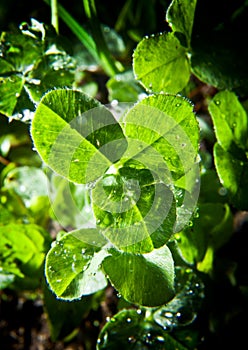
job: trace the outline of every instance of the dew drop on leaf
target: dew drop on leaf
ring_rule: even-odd
[[[156,339],[158,342],[163,343],[165,342],[165,339],[161,336],[157,336]]]
[[[218,191],[219,195],[223,196],[227,195],[227,189],[223,187],[221,187]]]

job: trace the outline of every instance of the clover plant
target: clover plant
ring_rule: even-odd
[[[82,1],[89,28],[81,26],[60,3],[45,1],[52,9],[52,27],[31,18],[31,23],[22,23],[15,32],[2,32],[0,39],[0,110],[1,114],[0,145],[0,264],[0,288],[21,291],[42,288],[45,308],[49,318],[52,339],[57,340],[69,335],[89,312],[98,309],[107,288],[112,288],[119,301],[117,313],[101,327],[96,345],[97,349],[115,349],[118,345],[125,349],[196,349],[203,341],[202,331],[193,328],[206,296],[205,291],[216,277],[215,255],[233,238],[233,225],[235,213],[247,210],[248,165],[247,68],[247,50],[238,64],[232,62],[238,57],[244,32],[233,47],[231,57],[227,55],[226,42],[222,40],[228,23],[234,29],[230,36],[234,39],[239,20],[247,7],[247,1],[229,15],[226,23],[218,23],[209,30],[209,37],[205,36],[199,23],[203,20],[206,2],[193,0],[173,0],[167,8],[164,32],[147,35],[140,40],[139,35],[132,29],[128,35],[139,40],[133,51],[132,68],[122,58],[129,53],[121,36],[113,30],[100,24],[98,17],[99,12],[94,1]],[[199,115],[190,97],[196,81],[212,87],[214,92],[208,97],[204,112],[211,119],[209,124]],[[57,14],[81,42],[81,53],[73,53],[59,35],[59,24]],[[101,74],[107,82],[108,104],[104,104],[93,74]],[[124,27],[124,21],[133,5],[127,0],[116,23],[116,29]],[[234,274],[229,270],[225,272],[234,287],[237,283]],[[212,334],[218,328],[209,315],[209,322]],[[247,299],[247,286],[244,281],[240,290]]]

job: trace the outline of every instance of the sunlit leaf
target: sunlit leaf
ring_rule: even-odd
[[[37,284],[37,280],[41,275],[44,258],[50,242],[50,238],[47,232],[40,227],[35,225],[12,224],[0,226],[0,255],[1,257],[0,262],[2,271],[12,274],[21,279],[25,277],[24,282],[19,281],[22,284],[29,283],[33,278],[33,284]]]
[[[0,77],[0,92],[1,96],[0,103],[0,112],[7,116],[12,116],[13,113],[15,109],[17,103],[17,99],[18,99],[20,95],[24,85],[24,80],[21,76],[12,75],[8,77]]]
[[[123,297],[130,302],[146,306],[159,306],[171,300],[174,295],[174,263],[169,249],[166,245],[162,247],[154,250],[150,253],[144,254],[140,254],[122,253],[116,250],[111,251],[112,255],[105,258],[102,263],[103,267],[111,282]]]
[[[235,94],[229,91],[223,91],[215,95],[209,106],[209,110],[211,114],[213,121],[215,129],[216,136],[218,142],[225,151],[239,152],[237,147],[244,149],[248,148],[248,120],[247,115],[244,109]]]
[[[32,125],[31,131],[35,146],[41,157],[51,168],[68,179],[77,183],[87,183],[95,180],[103,174],[111,164],[111,159],[115,160],[119,158],[125,148],[124,136],[120,127],[110,112],[97,101],[78,91],[60,89],[50,92],[45,95],[37,108]]]
[[[73,231],[64,235],[52,245],[52,247],[46,257],[46,277],[51,289],[60,299],[71,300],[77,299],[84,295],[88,295],[104,288],[107,284],[105,277],[99,268],[102,261],[107,253],[103,249],[101,252],[97,246],[90,245],[84,242],[81,237],[77,236],[77,233],[73,234]],[[88,237],[94,229],[88,229]]]
[[[169,24],[176,35],[180,34],[182,36],[178,36],[179,40],[182,38],[181,44],[187,47],[190,47],[191,37],[194,20],[194,14],[197,0],[175,0],[171,2],[166,14],[166,19]]]
[[[162,91],[172,93],[177,93],[185,87],[190,77],[190,67],[186,50],[180,43],[174,33],[163,33],[163,34],[150,37],[151,38],[145,38],[139,42],[134,52],[133,61],[133,67],[136,79],[139,80],[146,89],[155,92],[160,92]]]

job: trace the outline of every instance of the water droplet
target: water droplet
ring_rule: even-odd
[[[75,262],[73,262],[72,265],[72,272],[76,273]]]
[[[218,191],[219,195],[224,196],[228,195],[227,194],[227,189],[223,187],[221,187]]]
[[[220,105],[221,102],[218,100],[216,100],[214,101],[216,105]]]
[[[106,318],[106,322],[109,322],[111,318],[108,316]]]
[[[135,343],[136,341],[135,337],[134,336],[130,336],[128,339],[128,342],[131,343]]]
[[[111,105],[112,107],[116,107],[118,105],[119,101],[115,99],[113,101],[112,99]],[[120,80],[120,79],[119,78],[119,80]]]
[[[127,323],[131,323],[132,322],[131,318],[127,318],[126,321]]]
[[[157,335],[156,340],[161,343],[163,342],[164,344],[165,340],[162,336],[158,336]]]
[[[137,311],[136,311],[138,315],[141,315],[142,314],[142,310],[141,309],[137,309]]]
[[[56,282],[59,283],[63,280],[61,279],[57,279]]]
[[[181,105],[181,103],[176,103],[176,107],[180,107]]]
[[[237,125],[237,123],[235,122],[233,122],[232,126],[234,129]]]
[[[26,191],[26,187],[24,185],[20,185],[19,189],[20,189],[21,192],[25,192]]]
[[[49,266],[48,268],[51,272],[55,272],[54,268],[52,267],[54,266]]]
[[[93,323],[94,327],[99,327],[100,323],[98,320],[94,320]]]

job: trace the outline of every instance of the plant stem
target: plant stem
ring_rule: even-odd
[[[6,166],[11,163],[9,162],[11,161],[9,161],[5,158],[1,156],[0,157],[0,163]]]
[[[117,62],[112,56],[107,46],[103,35],[101,26],[97,17],[97,13],[95,4],[95,0],[83,0],[84,9],[90,23],[93,37],[96,44],[97,52],[102,64],[105,71],[111,76],[112,76],[124,69],[120,62]]]
[[[89,19],[91,23],[92,29],[92,36],[90,36],[88,32],[66,11],[62,5],[58,4],[57,5],[59,17],[61,18],[90,53],[93,57],[102,67],[106,73],[110,76],[112,76],[124,69],[121,63],[113,59],[106,45],[101,29],[100,25],[96,16],[96,10],[94,0],[84,0],[84,6],[86,14]],[[52,0],[44,0],[48,5],[52,6]]]
[[[58,11],[58,0],[51,0],[51,23],[55,29],[57,34],[59,34],[59,28]]]
[[[59,10],[59,14],[60,18],[64,21],[71,30],[82,43],[91,54],[98,62],[99,60],[96,50],[96,46],[94,41],[90,35],[83,28],[61,5],[58,6]]]

